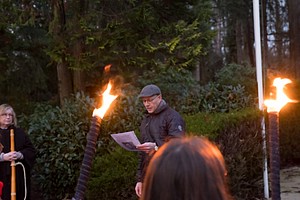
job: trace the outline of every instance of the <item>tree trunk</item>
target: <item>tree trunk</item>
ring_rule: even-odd
[[[66,67],[66,63],[64,61],[62,62],[57,64],[57,68],[58,82],[59,93],[60,105],[63,106],[64,99],[69,97],[72,92],[72,84],[71,73],[67,66]]]
[[[276,18],[275,25],[275,30],[276,34],[273,36],[275,36],[275,40],[277,52],[277,57],[279,58],[278,63],[279,67],[282,63],[283,55],[283,38],[282,33],[283,35],[282,26],[283,22],[282,22],[280,10],[280,5],[278,1],[279,0],[275,1],[275,20]]]
[[[82,91],[85,92],[85,72],[81,70],[76,70],[74,71],[73,72],[73,76],[74,88],[74,92]]]
[[[262,36],[263,40],[262,44],[262,56],[263,60],[262,65],[263,65],[263,69],[266,69],[268,66],[268,54],[269,50],[268,43],[268,38],[267,21],[267,0],[263,0],[262,3],[262,21],[263,19]]]
[[[85,91],[85,72],[82,70],[73,70],[73,83],[74,91],[72,92]],[[88,2],[84,0],[80,0],[77,2],[77,6],[75,6],[76,10],[76,11],[80,14],[75,16],[75,20],[77,20],[73,23],[75,24],[74,30],[75,28],[75,32],[79,33],[81,36],[81,29],[79,21],[81,20],[81,17],[83,17],[87,11],[87,4]],[[83,39],[80,37],[78,37],[77,40],[76,40],[73,48],[73,52],[76,64],[76,68],[82,68],[81,63],[81,56],[83,52]]]
[[[70,96],[72,92],[72,80],[71,73],[65,60],[65,56],[62,52],[60,61],[57,64],[57,68],[58,86],[60,105],[63,106],[64,99]],[[65,28],[65,22],[66,24],[65,18],[64,1],[54,0],[52,1],[53,7],[53,17],[52,24],[50,32],[52,33],[53,38],[59,39],[59,41],[63,41],[63,35]]]
[[[200,74],[201,76],[200,71],[200,64],[198,61],[194,70],[193,69],[193,73],[194,79],[198,82],[200,82]]]
[[[243,62],[243,58],[244,48],[243,42],[242,29],[243,29],[241,21],[238,18],[235,23],[235,28],[236,36],[235,34],[236,42],[236,61],[239,65],[240,64]]]
[[[74,91],[72,92],[85,91],[85,72],[82,70],[73,70],[73,77]],[[74,56],[76,60],[76,66],[79,67],[80,63],[80,59],[82,52],[82,44],[80,39],[78,39],[74,47]]]
[[[288,14],[289,20],[289,26],[290,46],[290,66],[294,73],[296,79],[300,79],[300,69],[298,65],[299,65],[300,61],[300,30],[299,32],[300,22],[299,18],[300,14],[300,5],[298,0],[288,0],[288,4],[289,16]]]
[[[254,33],[254,29],[253,22],[252,18],[250,19],[248,19],[247,22],[245,34],[246,38],[245,39],[245,45],[247,49],[246,54],[247,52],[248,57],[247,61],[249,62],[251,66],[255,66],[254,45],[253,47],[254,39],[253,37]]]

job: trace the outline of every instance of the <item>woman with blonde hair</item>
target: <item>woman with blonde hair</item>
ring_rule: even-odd
[[[31,170],[35,160],[36,151],[28,136],[22,129],[17,127],[17,120],[16,115],[13,109],[10,105],[6,104],[2,104],[0,107],[0,142],[3,146],[3,150],[0,153],[0,181],[3,182],[2,199],[5,200],[11,200],[11,162],[14,161],[17,165],[15,166],[16,174],[16,200],[23,200],[25,196],[27,200],[30,200],[30,184]],[[15,151],[11,151],[11,147],[10,130],[13,129],[14,133],[14,139]],[[24,179],[24,174],[23,167],[20,165],[23,165],[25,170],[26,179]]]

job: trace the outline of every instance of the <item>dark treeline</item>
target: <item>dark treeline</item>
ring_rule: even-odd
[[[0,103],[9,102],[20,112],[29,112],[32,103],[45,101],[62,105],[64,99],[78,91],[83,91],[93,96],[98,89],[107,81],[108,74],[104,74],[104,66],[112,64],[110,76],[120,75],[126,83],[139,86],[138,79],[146,72],[155,74],[160,72],[163,68],[173,68],[179,71],[187,70],[192,72],[197,81],[202,85],[214,80],[216,72],[229,64],[234,63],[255,67],[255,52],[252,1],[234,0],[194,0],[186,1],[176,0],[172,1],[164,0],[152,1],[128,0],[124,1],[112,0],[79,0],[75,1],[69,0],[64,1],[56,0],[46,1],[40,0],[16,1],[9,0],[0,2],[0,39],[1,43],[0,52]],[[298,20],[300,9],[296,0],[279,0],[271,1],[261,0],[260,4],[264,75],[265,79],[278,75],[297,80],[300,76],[300,70],[297,66],[300,50]]]

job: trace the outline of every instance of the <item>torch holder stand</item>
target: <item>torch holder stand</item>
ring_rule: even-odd
[[[281,199],[280,194],[280,162],[279,141],[279,113],[277,112],[271,112],[268,114],[269,120],[269,148],[270,158],[271,178],[271,192],[272,200],[279,200]]]
[[[90,129],[87,135],[87,142],[86,146],[83,160],[82,165],[80,171],[80,176],[79,176],[75,194],[72,200],[82,200],[84,199],[84,195],[89,177],[93,159],[96,151],[96,143],[98,138],[100,127],[101,122],[101,118],[95,117],[93,117],[91,123]]]

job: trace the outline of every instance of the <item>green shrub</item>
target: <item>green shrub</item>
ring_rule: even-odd
[[[137,153],[124,150],[117,146],[114,150],[108,154],[103,155],[99,155],[95,160],[93,166],[91,175],[88,186],[87,193],[87,199],[92,200],[106,199],[107,200],[121,200],[125,199],[130,200],[136,200],[137,198],[134,189],[136,182],[135,176],[137,164]]]
[[[260,112],[252,107],[238,112],[224,113],[215,113],[211,114],[205,113],[201,113],[191,116],[184,116],[187,124],[188,134],[195,135],[204,135],[217,143],[224,155],[228,170],[230,189],[236,199],[255,199],[255,197],[261,197],[263,188],[261,184],[262,176],[262,146],[260,120],[259,121]],[[93,172],[91,180],[89,184],[88,193],[88,199],[105,199],[109,200],[116,199],[137,199],[134,192],[137,157],[136,153],[128,152],[121,150],[115,142],[116,149],[112,149],[107,155],[98,155],[97,160],[93,166]]]
[[[192,115],[188,115],[184,116],[185,122],[186,120],[187,132],[188,134],[205,136],[211,139],[215,139],[219,132],[220,131],[224,128],[225,124],[223,123],[223,119],[224,113],[211,113],[213,114],[205,113],[197,113],[199,114]]]
[[[28,130],[31,137],[38,150],[37,162],[33,172],[34,178],[42,191],[43,199],[57,199],[70,198],[74,193],[86,143],[86,135],[89,130],[91,115],[95,102],[82,94],[78,94],[66,102],[64,107],[60,108],[47,105],[43,105],[37,106],[33,114],[20,120]],[[110,136],[111,133],[115,133],[133,130],[139,135],[138,128],[144,109],[141,102],[136,98],[138,90],[127,88],[131,91],[124,91],[125,95],[119,96],[101,123],[100,135],[98,140],[95,161],[92,174],[87,192],[88,197],[95,200],[101,194],[101,198],[114,199],[118,198],[132,199],[136,198],[134,192],[136,165],[137,159],[135,153],[129,152],[125,152],[114,142]],[[255,116],[254,108],[237,112],[219,113],[200,113],[194,116],[189,115],[185,117],[187,123],[187,127],[190,134],[203,135],[215,140],[224,129],[232,132],[232,142],[239,144],[239,137],[234,137],[235,134],[241,134],[235,126],[245,119],[250,119],[250,116]],[[234,162],[236,166],[232,166],[232,170],[238,168],[241,164],[251,162],[247,156],[237,158],[233,155]],[[238,188],[242,191],[245,184]],[[242,173],[236,176],[243,176],[244,172]],[[233,127],[232,131],[227,127]],[[224,142],[220,139],[220,145]],[[230,145],[234,145],[224,143],[225,146]]]
[[[238,114],[237,116],[240,116],[238,123],[234,123],[235,119],[234,118],[233,123],[228,123],[225,128],[219,134],[216,141],[225,159],[227,167],[230,190],[235,199],[246,200],[253,200],[262,198],[263,190],[262,180],[263,168],[263,161],[262,138],[260,114],[258,112],[254,112],[249,115],[242,115]]]
[[[66,101],[63,108],[55,107],[48,105],[37,105],[33,113],[28,117],[22,115],[21,120],[22,126],[27,129],[38,151],[36,164],[33,171],[33,178],[43,192],[43,199],[57,199],[70,198],[74,194],[86,144],[86,136],[89,130],[93,108],[96,106],[94,100],[80,93]],[[112,140],[110,134],[124,131],[135,130],[141,118],[142,113],[141,111],[142,107],[136,96],[120,96],[113,104],[114,109],[110,109],[102,121],[98,140],[96,146],[96,155],[105,155],[115,148],[116,144]]]
[[[186,122],[187,126],[187,132],[190,133],[198,135],[203,135],[213,140],[218,136],[220,132],[230,125],[234,125],[240,123],[241,119],[253,118],[257,117],[257,113],[258,114],[256,110],[252,108],[245,108],[245,109],[228,113],[200,113],[193,115],[185,115],[184,118]]]
[[[224,113],[200,113],[196,115],[189,116],[185,116],[189,133],[195,135],[203,135],[216,142],[224,156],[228,171],[229,184],[231,192],[235,197],[235,199],[254,199],[261,196],[263,187],[261,184],[263,168],[261,124],[259,111],[251,108],[236,112]]]
[[[175,108],[178,112],[187,112],[191,110],[195,112],[199,112],[199,108],[193,107],[194,104],[189,101],[193,102],[198,100],[199,91],[200,87],[199,85],[192,76],[190,70],[172,68],[170,67],[160,67],[159,69],[146,71],[141,79],[138,80],[138,84],[141,88],[148,84],[155,84],[160,87],[163,97],[171,107]]]
[[[261,183],[263,170],[263,166],[262,141],[260,116],[262,116],[258,110],[251,108],[250,108],[228,113],[200,113],[196,115],[189,116],[185,116],[185,121],[186,119],[189,134],[198,135],[203,135],[216,142],[224,156],[228,171],[229,184],[231,193],[234,195],[235,199],[256,199],[257,197],[261,197],[263,187]]]
[[[86,140],[86,135],[89,129],[91,112],[90,108],[92,108],[92,100],[87,97],[82,96],[78,94],[75,99],[77,99],[76,103],[73,101],[66,101],[65,105],[63,109],[47,105],[38,105],[33,114],[29,116],[29,126],[28,131],[37,150],[37,155],[36,164],[33,170],[33,178],[39,186],[42,192],[43,199],[61,199],[70,197],[74,193],[80,166],[83,156]]]
[[[208,83],[207,85],[201,86],[193,79],[191,73],[187,70],[181,69],[180,71],[177,69],[163,67],[159,69],[159,71],[152,70],[147,71],[139,81],[138,79],[138,84],[141,88],[146,85],[151,83],[156,84],[160,87],[164,98],[171,107],[175,108],[178,112],[188,114],[195,114],[201,112],[229,112],[255,105],[254,104],[254,99],[246,90],[244,85],[238,84],[230,85],[230,81],[226,84],[216,83]],[[238,80],[241,76],[236,76]],[[243,83],[247,84],[244,80]]]
[[[225,66],[218,71],[215,76],[216,78],[215,82],[221,85],[227,85],[236,86],[241,85],[246,88],[245,89],[246,93],[254,95],[258,94],[257,93],[257,89],[256,72],[255,68],[247,64],[240,65],[238,64],[232,63],[226,66]]]
[[[239,85],[235,86],[227,85],[222,85],[214,83],[210,83],[205,86],[201,87],[201,88],[200,92],[201,96],[198,102],[199,106],[199,111],[202,112],[223,112],[221,113],[227,112],[231,112],[237,110],[238,110],[249,107],[254,105],[254,100],[251,95],[248,95],[245,90],[243,86]]]

